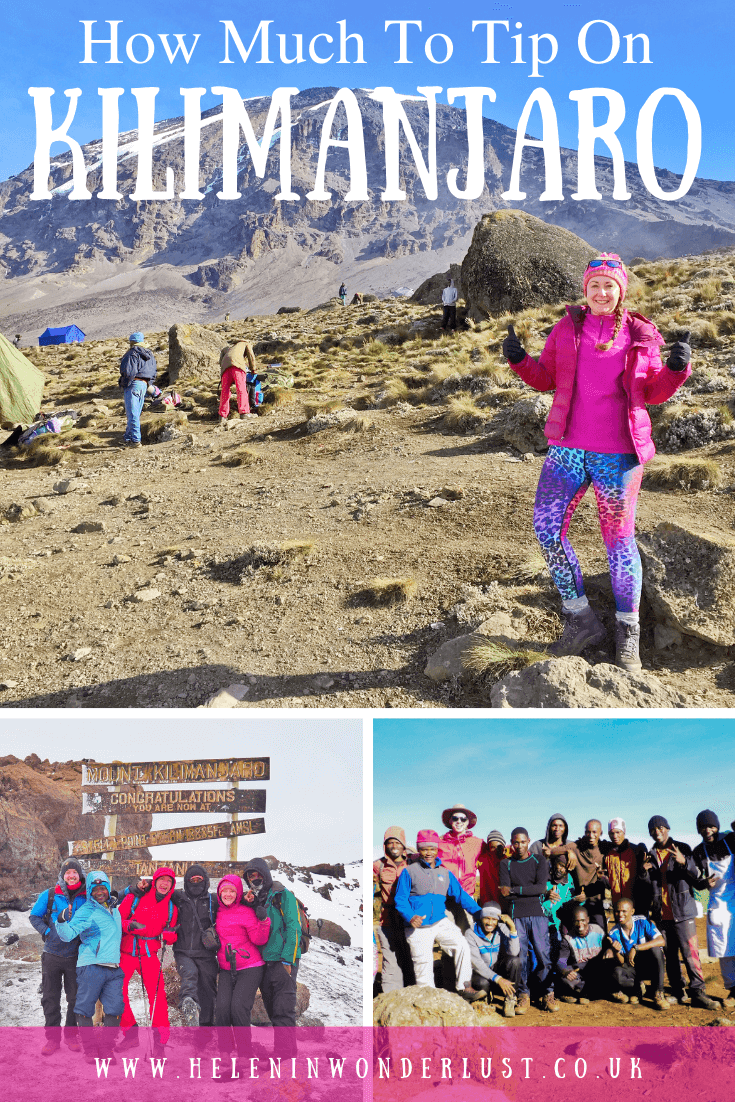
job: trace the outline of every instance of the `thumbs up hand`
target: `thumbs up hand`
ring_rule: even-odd
[[[667,365],[671,371],[679,371],[684,370],[691,360],[691,348],[689,343],[691,334],[690,331],[686,331],[680,340],[678,340],[672,345]]]
[[[508,361],[513,364],[519,364],[526,358],[526,353],[519,339],[516,335],[513,326],[509,324],[508,329],[508,336],[504,339],[502,347],[503,354]]]

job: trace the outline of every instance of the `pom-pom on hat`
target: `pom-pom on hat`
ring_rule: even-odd
[[[610,260],[618,262],[618,266],[610,267],[606,264],[594,267],[588,267],[585,271],[583,279],[583,290],[586,297],[587,287],[589,280],[595,277],[604,277],[609,278],[616,282],[620,289],[620,301],[624,299],[627,291],[628,281],[628,275],[618,254],[610,253],[600,253],[596,259],[601,261]]]

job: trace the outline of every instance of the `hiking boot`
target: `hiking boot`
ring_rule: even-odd
[[[719,1011],[721,1007],[719,1002],[709,997],[703,992],[693,992],[691,998],[691,1007],[707,1009],[713,1011]]]
[[[503,1016],[507,1018],[515,1017],[517,1002],[515,996],[508,996],[504,999],[503,1010]]]
[[[640,1002],[640,997],[636,995],[631,995],[628,1000],[630,1005],[638,1005]]]
[[[199,1027],[199,1018],[200,1008],[193,998],[187,996],[182,1000],[180,1008],[185,1027]]]
[[[548,648],[549,653],[556,657],[580,655],[586,647],[604,641],[607,632],[589,605],[584,609],[578,612],[570,611],[563,611],[564,628],[561,637]]]
[[[127,441],[123,443],[125,447],[131,449],[136,449],[141,447],[142,445],[141,441]]]
[[[66,1046],[72,1051],[76,1052],[81,1051],[81,1045],[78,1034],[75,1029],[73,1032],[67,1035],[68,1031],[66,1032],[64,1037]]]
[[[115,1047],[115,1051],[122,1052],[137,1048],[139,1044],[138,1026],[134,1026],[124,1033],[123,1038]]]
[[[576,1004],[578,999],[574,996],[568,995],[566,996],[561,996],[561,1001],[567,1004]]]
[[[630,1001],[628,995],[621,991],[616,991],[611,994],[611,1000],[622,1004],[626,1004]]]
[[[585,1006],[590,1004],[590,999],[585,997],[579,997],[578,1002],[579,1005],[581,1005]]]
[[[541,1007],[544,1011],[554,1013],[559,1012],[561,1008],[557,1002],[553,991],[550,991],[543,997]]]
[[[653,997],[654,1008],[658,1011],[669,1011],[671,1007],[663,992],[661,991],[656,991]]]
[[[484,991],[473,988],[470,982],[465,984],[464,991],[461,993],[463,998],[472,1003],[484,997],[486,993]]]
[[[517,1017],[526,1013],[530,1007],[530,993],[523,993],[517,999],[515,1011]]]
[[[219,417],[219,425],[222,426],[226,425],[227,423],[228,418],[226,417],[221,417],[223,416]]]
[[[54,1038],[49,1038],[45,1043],[41,1050],[41,1056],[48,1056],[52,1055],[60,1049],[60,1042]]]
[[[628,672],[634,673],[642,670],[642,664],[639,657],[640,629],[640,624],[628,624],[616,619],[615,632],[616,654],[616,665]]]

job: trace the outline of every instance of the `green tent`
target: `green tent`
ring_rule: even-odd
[[[4,335],[0,334],[0,422],[28,424],[32,422],[41,407],[45,380],[43,373],[12,344]]]

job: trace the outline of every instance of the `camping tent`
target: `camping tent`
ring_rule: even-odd
[[[45,380],[43,373],[18,349],[4,336],[0,333],[0,421],[15,424],[32,422],[41,407]]]
[[[75,325],[72,325],[59,328],[47,328],[39,338],[39,346],[65,344],[78,342],[80,343],[84,341],[86,335]]]

